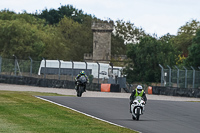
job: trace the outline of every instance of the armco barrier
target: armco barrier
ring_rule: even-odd
[[[200,89],[196,88],[191,89],[185,88],[181,88],[169,87],[153,86],[152,89],[152,94],[161,95],[176,96],[192,97],[194,97],[199,98],[200,96]]]

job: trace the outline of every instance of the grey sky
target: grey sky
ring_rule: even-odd
[[[135,24],[135,26],[143,28],[146,32],[151,34],[155,33],[159,36],[169,33],[175,35],[176,35],[179,27],[183,26],[187,22],[191,21],[193,18],[200,22],[200,0],[122,0],[64,0],[0,0],[0,10],[7,9],[12,10],[16,12],[20,12],[24,10],[33,14],[36,10],[40,11],[46,8],[49,9],[53,8],[56,9],[62,5],[66,5],[68,4],[73,5],[74,8],[81,9],[88,14],[94,15],[98,18],[105,20],[109,18],[115,21],[116,20],[121,19],[125,21],[129,21]]]

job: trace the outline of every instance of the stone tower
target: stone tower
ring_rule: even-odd
[[[104,22],[93,22],[92,25],[91,30],[92,28],[93,34],[93,61],[104,61],[106,62],[111,60],[111,34],[113,30],[113,25],[112,23]]]

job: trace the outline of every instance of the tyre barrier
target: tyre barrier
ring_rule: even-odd
[[[101,84],[101,92],[121,92],[121,90],[119,84]]]
[[[110,92],[110,88],[111,84],[101,84],[101,92]]]
[[[152,87],[150,85],[148,88],[148,94],[152,94]]]
[[[176,96],[191,97],[200,98],[200,89],[196,88],[184,88],[170,87],[154,86],[152,86],[152,94],[161,95]]]
[[[35,86],[44,87],[57,88],[74,89],[75,87],[75,82],[73,81],[64,80],[50,79],[45,79],[30,77],[13,76],[1,75],[0,76],[0,83],[15,84],[22,85],[26,85]],[[100,86],[96,83],[91,83],[87,85],[86,86],[86,90],[96,91],[100,91],[99,87],[97,86]]]

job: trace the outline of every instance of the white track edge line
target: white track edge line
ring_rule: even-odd
[[[83,114],[90,117],[104,122],[117,126],[121,127],[126,128],[126,127],[113,123],[102,119],[88,114],[82,112],[67,106],[54,102],[50,100],[47,100],[47,99],[36,96],[35,97],[45,101],[47,101],[54,104],[67,108],[79,113]]]

